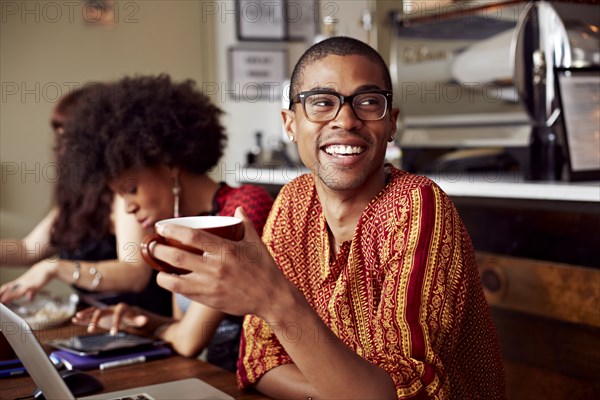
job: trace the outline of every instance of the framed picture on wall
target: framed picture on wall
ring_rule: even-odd
[[[318,0],[288,0],[285,2],[284,15],[287,23],[288,31],[288,39],[295,41],[304,41],[312,43],[319,32],[320,15],[319,8],[319,4]]]
[[[277,1],[235,0],[237,37],[239,41],[282,41],[287,39],[288,35],[288,28],[284,10],[286,6],[286,1]]]
[[[229,49],[228,65],[229,63],[229,85],[228,92],[239,101],[254,102],[262,100],[277,101],[281,101],[282,87],[288,75],[287,68],[287,51],[284,49],[258,49],[233,47]]]

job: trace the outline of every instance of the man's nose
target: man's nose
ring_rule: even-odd
[[[357,116],[355,112],[350,103],[345,103],[341,105],[338,114],[334,120],[334,124],[339,127],[346,130],[351,130],[359,126],[363,123]]]

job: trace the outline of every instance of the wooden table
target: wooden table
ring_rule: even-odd
[[[198,378],[232,396],[236,399],[245,400],[262,400],[270,398],[257,392],[242,392],[237,387],[235,374],[198,359],[190,358],[175,355],[167,358],[102,371],[98,369],[91,370],[86,372],[98,378],[103,384],[105,393],[134,387],[143,386],[187,378]],[[33,389],[37,386],[29,376],[6,378],[0,380],[0,400],[31,396]],[[42,344],[48,340],[86,333],[84,328],[70,325],[63,326],[44,330],[36,331],[36,335]],[[47,352],[52,349],[46,348]]]

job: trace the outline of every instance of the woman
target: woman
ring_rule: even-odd
[[[126,210],[146,229],[152,228],[157,221],[171,217],[206,215],[232,215],[238,206],[242,206],[258,231],[262,230],[273,200],[264,189],[248,185],[235,188],[216,182],[209,177],[208,172],[215,167],[223,152],[226,137],[219,119],[222,112],[189,81],[174,84],[167,75],[153,77],[124,78],[115,85],[116,90],[113,102],[106,109],[94,107],[85,113],[90,121],[103,121],[94,135],[86,134],[86,118],[73,121],[68,127],[74,131],[73,139],[78,140],[68,149],[77,150],[71,157],[89,171],[103,173],[113,191],[124,200]],[[88,324],[91,333],[99,326],[113,330],[134,327],[169,342],[178,353],[187,356],[197,355],[202,349],[207,348],[206,360],[229,370],[235,370],[241,329],[241,318],[227,315],[175,294],[172,318],[161,317],[140,308],[122,304],[106,309],[88,309],[75,314],[74,323]],[[98,153],[103,160],[94,162]],[[88,152],[97,149],[91,157]]]
[[[55,154],[59,172],[54,194],[55,206],[41,222],[22,240],[2,239],[2,265],[34,265],[18,278],[0,287],[0,302],[7,302],[22,296],[32,299],[38,291],[53,279],[59,279],[81,291],[107,302],[128,301],[142,305],[162,314],[170,314],[168,292],[157,286],[153,278],[154,272],[140,257],[138,248],[131,246],[146,234],[133,218],[124,212],[121,200],[113,196],[103,176],[82,173],[82,169],[69,158],[68,151],[71,135],[64,129],[69,120],[79,118],[76,111],[84,105],[91,105],[111,93],[110,85],[93,83],[74,90],[63,97],[54,108],[51,123],[56,139]]]

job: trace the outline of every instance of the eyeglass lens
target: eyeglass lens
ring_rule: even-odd
[[[322,93],[308,95],[305,99],[304,106],[306,114],[309,120],[315,121],[328,121],[335,118],[341,106],[340,98],[334,94]],[[363,120],[378,120],[384,117],[387,110],[387,100],[384,94],[377,93],[361,93],[353,97],[351,105],[357,117]]]

